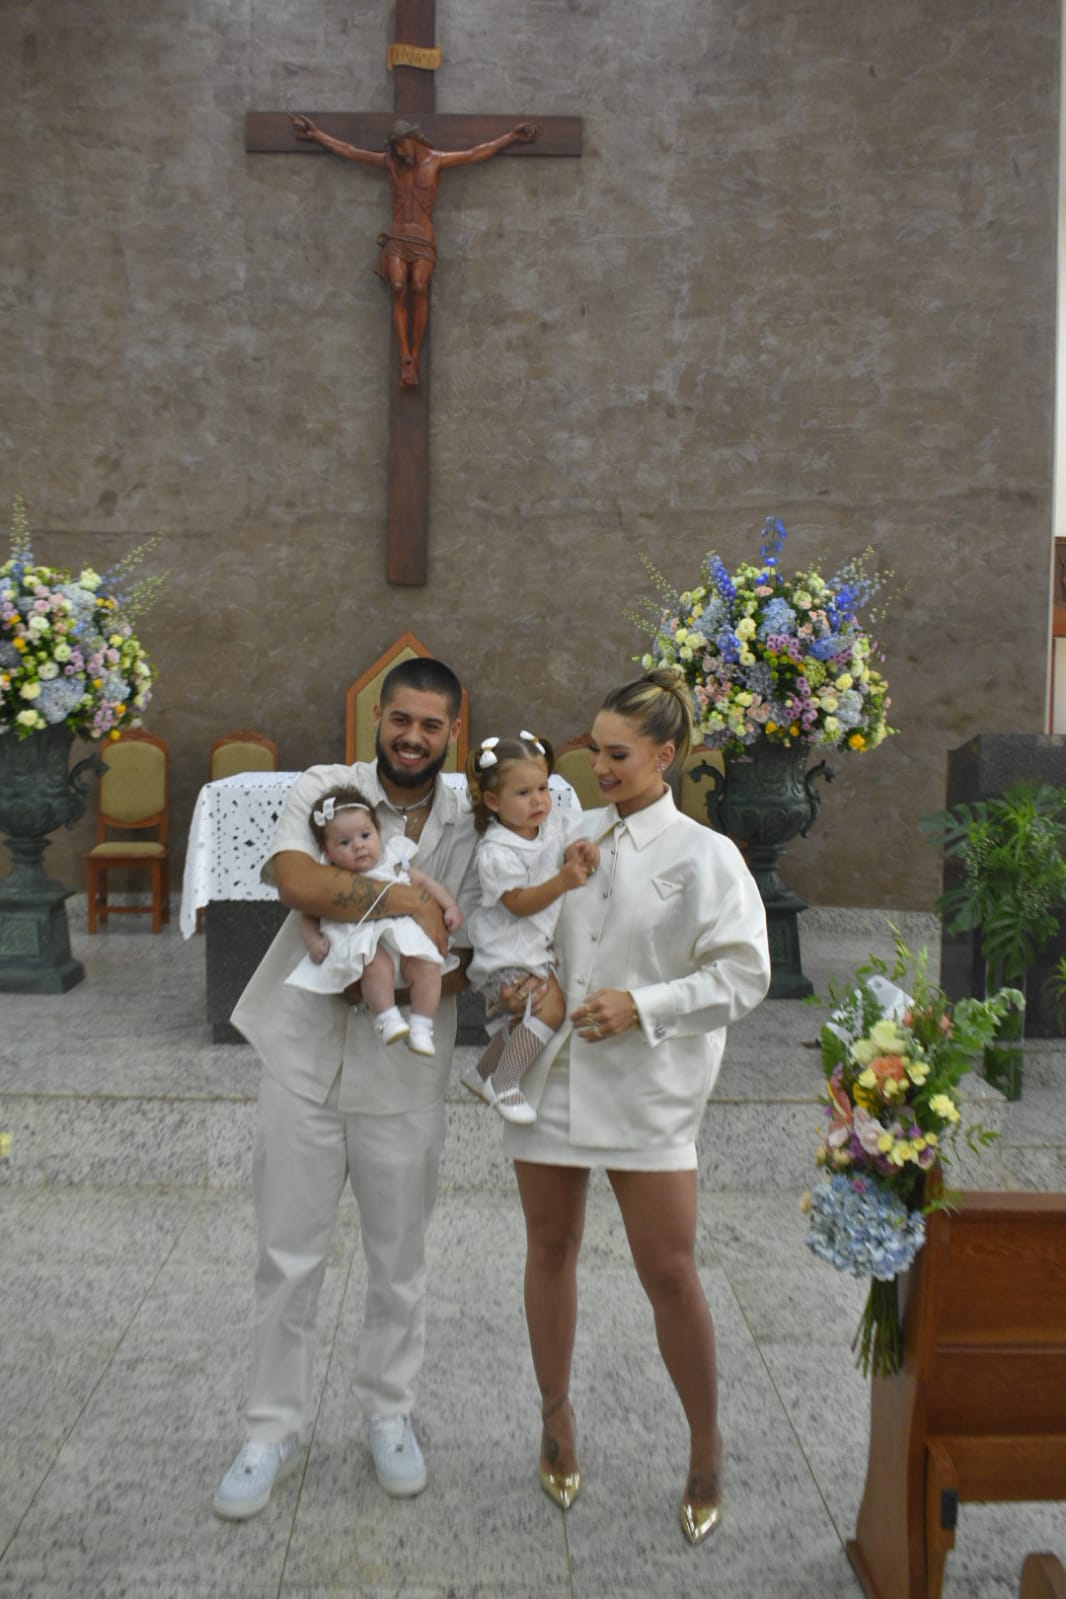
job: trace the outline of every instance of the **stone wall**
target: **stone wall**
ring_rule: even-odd
[[[342,751],[342,686],[408,626],[470,683],[474,736],[530,723],[558,740],[587,725],[603,689],[627,675],[643,642],[624,614],[646,589],[640,551],[684,587],[711,546],[729,563],[754,555],[765,515],[784,518],[793,564],[836,563],[870,543],[903,588],[881,629],[899,735],[874,754],[843,758],[814,833],[787,853],[784,876],[813,903],[928,907],[940,879],[915,818],[943,802],[947,750],[979,731],[1039,731],[1047,673],[1056,218],[1058,9],[1057,0],[880,0],[438,0],[437,109],[583,115],[582,160],[500,161],[444,175],[437,216],[441,261],[434,284],[432,566],[425,590],[389,589],[383,579],[387,295],[371,271],[386,198],[379,173],[335,160],[244,154],[245,110],[390,108],[389,0],[111,0],[107,6],[11,0],[0,9],[5,128],[1,494],[27,496],[40,559],[105,567],[151,530],[169,529],[170,589],[143,627],[161,675],[149,723],[172,742],[177,855],[214,736],[242,724],[272,733],[292,769]],[[88,823],[52,847],[51,867],[76,882]]]

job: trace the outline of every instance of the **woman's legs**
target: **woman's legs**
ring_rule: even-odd
[[[577,1263],[583,1232],[589,1176],[587,1169],[551,1166],[515,1161],[515,1171],[526,1223],[527,1253],[525,1276],[525,1307],[534,1370],[540,1390],[544,1428],[541,1463],[554,1473],[574,1473],[577,1469],[574,1421],[568,1397],[577,1312]]]
[[[717,1380],[714,1327],[695,1262],[697,1183],[695,1171],[663,1172],[615,1172],[608,1173],[621,1211],[638,1276],[652,1304],[658,1343],[665,1365],[677,1391],[690,1429],[690,1459],[684,1499],[691,1505],[702,1507],[720,1504],[722,1444],[717,1422]]]

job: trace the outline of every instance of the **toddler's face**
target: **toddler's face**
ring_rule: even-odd
[[[332,864],[357,873],[364,873],[379,861],[381,846],[380,836],[370,815],[363,809],[344,809],[327,824],[324,837],[325,854]]]

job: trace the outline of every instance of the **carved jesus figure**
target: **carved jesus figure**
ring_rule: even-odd
[[[430,146],[417,127],[404,122],[397,123],[382,152],[362,149],[322,132],[307,116],[291,115],[297,137],[313,141],[339,156],[383,169],[389,184],[392,208],[390,226],[377,240],[380,252],[375,271],[391,289],[393,322],[401,355],[401,385],[415,387],[419,380],[419,357],[429,312],[427,289],[437,260],[432,217],[442,170],[484,161],[515,142],[530,142],[539,131],[535,123],[523,123],[498,138],[461,151],[437,151]]]

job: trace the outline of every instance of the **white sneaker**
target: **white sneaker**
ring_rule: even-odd
[[[408,1049],[417,1054],[424,1056],[435,1056],[434,1032],[432,1023],[425,1018],[412,1014],[407,1042]]]
[[[413,1497],[422,1492],[428,1483],[424,1459],[409,1416],[401,1415],[392,1417],[372,1419],[369,1424],[369,1440],[378,1479],[385,1492],[394,1497]]]
[[[376,1018],[375,1026],[384,1044],[389,1045],[408,1039],[410,1029],[402,1017],[392,1019]]]
[[[292,1434],[277,1444],[267,1444],[251,1439],[245,1441],[218,1488],[213,1501],[214,1512],[223,1519],[240,1520],[254,1516],[267,1506],[275,1482],[282,1480],[298,1466],[300,1458],[298,1435]]]

